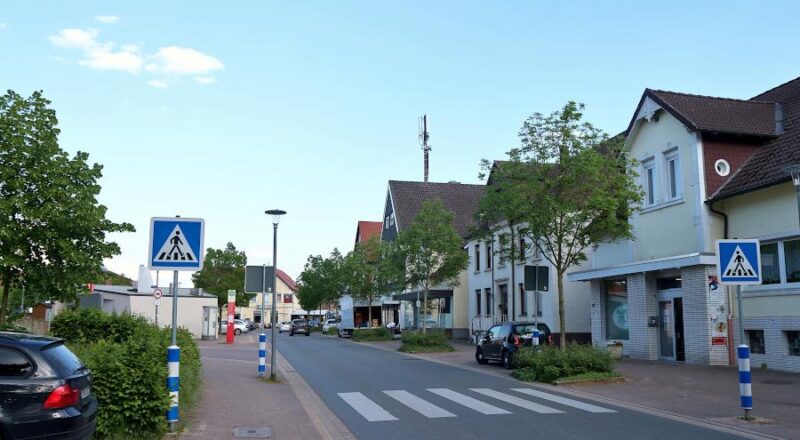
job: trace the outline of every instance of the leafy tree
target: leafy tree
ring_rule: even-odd
[[[106,218],[107,208],[96,200],[101,188],[98,182],[102,175],[102,165],[88,163],[88,153],[78,151],[72,158],[59,145],[56,113],[40,92],[35,92],[26,99],[13,91],[0,96],[0,220],[0,283],[2,287],[2,298],[0,302],[0,323],[5,321],[11,285],[23,282],[29,292],[47,292],[50,298],[66,300],[74,299],[81,286],[99,274],[103,259],[120,254],[120,248],[117,244],[106,239],[109,233],[134,231],[134,227],[127,223],[114,223]]]
[[[446,209],[440,200],[424,201],[421,209],[409,227],[400,233],[397,239],[398,253],[405,266],[405,283],[415,288],[423,291],[423,303],[428,304],[428,295],[431,288],[440,284],[447,283],[454,286],[458,284],[458,274],[467,267],[468,257],[463,248],[463,241],[452,225],[454,214]],[[426,333],[426,324],[423,318],[423,333]]]
[[[205,255],[203,269],[194,273],[192,279],[195,287],[202,288],[217,296],[220,308],[227,303],[227,290],[236,290],[236,306],[245,306],[249,305],[249,297],[243,292],[243,288],[247,258],[244,251],[238,251],[234,245],[229,242],[224,249],[208,248]]]
[[[561,346],[565,347],[566,326],[564,300],[563,277],[569,268],[586,260],[586,250],[601,242],[632,238],[632,231],[628,219],[641,202],[641,192],[635,180],[634,162],[622,153],[622,141],[619,137],[611,138],[588,122],[583,121],[583,105],[570,101],[560,110],[547,115],[535,113],[525,121],[519,133],[521,145],[508,151],[509,161],[493,165],[484,159],[482,166],[484,172],[492,171],[490,188],[482,202],[479,216],[485,224],[494,224],[504,221],[517,226],[516,232],[528,238],[554,267],[557,276]]]
[[[322,305],[336,301],[341,296],[345,289],[343,273],[344,258],[338,249],[334,249],[328,258],[324,258],[320,255],[315,256],[309,255],[303,271],[298,277],[299,290],[297,295],[300,305],[306,310],[321,309]]]
[[[396,287],[398,278],[402,276],[402,264],[398,264],[393,244],[381,241],[376,235],[365,242],[359,243],[355,246],[354,250],[348,254],[345,260],[345,274],[348,290],[355,298],[363,300],[368,304],[368,324],[371,328],[372,320],[372,304],[374,300],[391,291]]]

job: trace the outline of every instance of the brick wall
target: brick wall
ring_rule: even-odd
[[[785,331],[790,330],[800,330],[800,316],[770,316],[772,317],[744,318],[744,329],[749,330],[764,330],[765,354],[751,354],[751,369],[758,369],[764,364],[771,369],[800,373],[800,356],[789,356],[788,351],[788,344]],[[734,336],[736,345],[740,345],[738,319],[734,319]]]
[[[603,298],[604,282],[601,280],[592,280],[590,283],[591,305],[591,332],[592,344],[598,347],[605,347],[604,307]]]

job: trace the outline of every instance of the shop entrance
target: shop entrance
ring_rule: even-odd
[[[685,361],[685,351],[684,338],[683,319],[682,290],[676,290],[674,291],[659,291],[658,312],[659,336],[659,352],[660,358],[670,360],[681,361]]]

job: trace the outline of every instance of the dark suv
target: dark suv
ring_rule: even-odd
[[[0,414],[0,437],[5,440],[37,439],[81,440],[90,438],[94,433],[98,403],[92,391],[90,371],[59,339],[12,332],[0,332],[0,400],[2,404]]]
[[[300,334],[300,333],[304,334],[309,337],[310,333],[310,329],[308,323],[305,319],[296,319],[292,321],[290,329],[290,336],[294,336],[296,334]]]
[[[533,340],[533,330],[537,327],[535,323],[523,322],[497,324],[489,329],[478,343],[475,356],[476,360],[479,364],[486,364],[490,361],[500,361],[506,369],[511,369],[513,365],[513,353],[524,346],[532,346]],[[547,345],[552,344],[552,334],[547,324],[539,323],[539,345]]]

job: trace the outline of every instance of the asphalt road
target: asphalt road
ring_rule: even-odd
[[[348,340],[314,334],[309,337],[280,335],[278,342],[278,350],[350,430],[360,440],[457,439],[508,439],[512,438],[641,440],[645,439],[684,440],[699,439],[710,440],[739,438],[730,434],[593,401],[585,401],[565,395],[528,386],[514,379],[465,370],[355,343]]]

